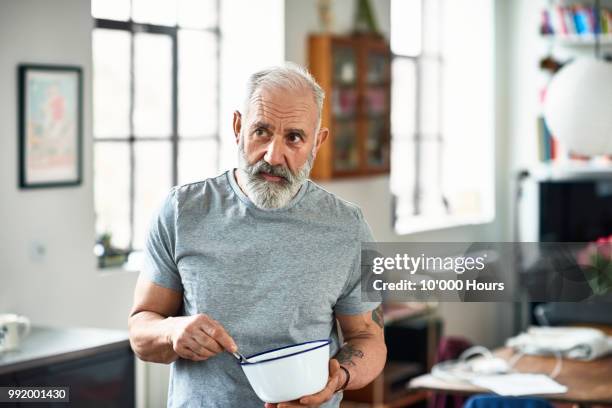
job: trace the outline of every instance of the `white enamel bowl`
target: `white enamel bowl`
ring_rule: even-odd
[[[271,350],[256,354],[247,358],[249,362],[241,362],[240,364],[251,386],[259,398],[264,402],[275,403],[294,400],[304,396],[320,392],[325,386],[328,379],[328,372],[330,339],[325,339],[297,344]]]

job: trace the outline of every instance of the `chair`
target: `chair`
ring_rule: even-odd
[[[506,397],[489,394],[482,394],[478,395],[475,395],[469,398],[463,408],[555,408],[547,401],[539,398],[525,397]]]
[[[457,359],[464,351],[473,346],[473,344],[468,340],[464,338],[455,336],[445,336],[440,339],[435,360],[435,364],[445,361]],[[430,406],[432,408],[461,408],[464,404],[465,398],[464,396],[442,393],[434,393]]]

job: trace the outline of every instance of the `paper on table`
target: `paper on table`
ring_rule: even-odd
[[[470,381],[474,385],[489,389],[497,394],[505,396],[516,396],[542,394],[555,394],[567,392],[567,387],[558,383],[546,375],[540,374],[531,374],[516,373],[510,374],[484,376],[475,378]]]

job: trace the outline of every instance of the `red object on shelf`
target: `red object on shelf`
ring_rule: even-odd
[[[558,15],[558,19],[561,25],[561,29],[563,34],[568,34],[568,30],[565,19],[565,12],[564,8],[560,6],[556,6],[556,11]]]
[[[569,155],[572,160],[587,161],[591,159],[591,157],[570,152]]]
[[[540,34],[544,35],[553,34],[553,30],[552,27],[548,10],[542,10],[541,14],[540,33]]]

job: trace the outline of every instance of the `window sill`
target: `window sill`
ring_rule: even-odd
[[[427,232],[465,226],[486,224],[491,222],[495,219],[493,214],[486,215],[464,216],[432,216],[410,217],[400,217],[396,222],[394,228],[396,234],[401,235],[407,235],[417,233]]]
[[[130,273],[139,273],[142,268],[141,268],[143,257],[143,251],[132,251],[128,256],[128,260],[121,265],[104,267],[97,267],[98,273],[103,274]]]

